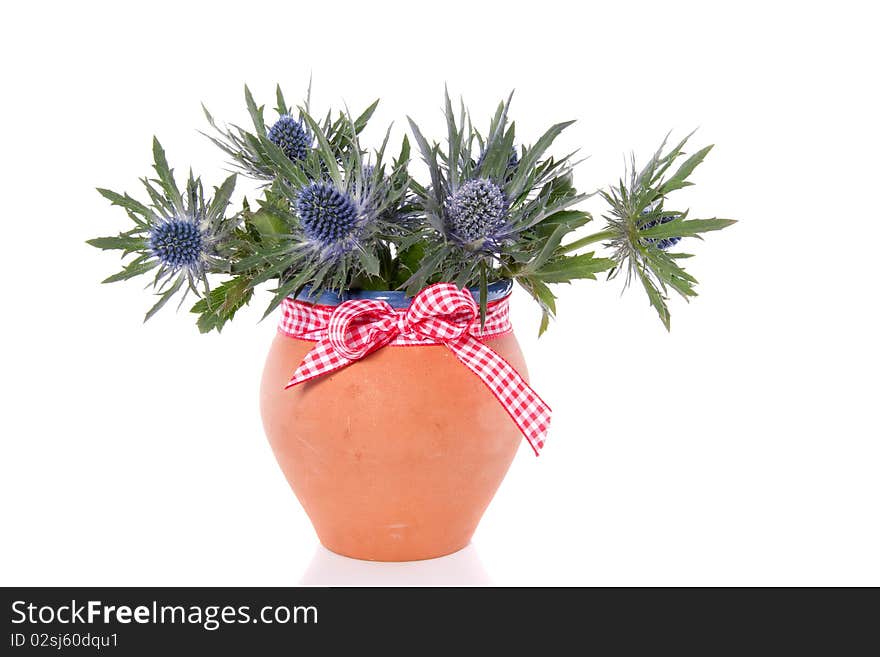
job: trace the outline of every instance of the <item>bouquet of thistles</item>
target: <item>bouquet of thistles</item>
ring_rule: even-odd
[[[378,100],[356,116],[346,112],[313,114],[308,94],[302,106],[290,107],[278,87],[272,120],[245,87],[245,99],[253,128],[218,124],[207,110],[208,136],[237,170],[209,193],[192,172],[179,183],[158,140],[153,140],[154,177],[141,179],[147,195],[142,200],[105,189],[97,191],[127,212],[131,225],[118,235],[88,240],[95,248],[120,250],[127,263],[104,283],[145,276],[158,299],[146,315],[147,320],[177,295],[181,305],[191,292],[197,299],[191,308],[201,332],[219,330],[264,286],[271,291],[266,315],[290,295],[316,299],[323,291],[404,290],[411,297],[432,283],[445,282],[472,289],[485,317],[489,284],[512,278],[536,301],[542,312],[541,333],[555,313],[554,285],[604,276],[641,284],[667,330],[670,324],[668,298],[671,290],[689,300],[697,281],[681,265],[691,255],[674,250],[683,239],[728,227],[734,220],[689,218],[687,209],[672,209],[669,194],[692,184],[688,179],[712,146],[686,154],[687,137],[670,147],[665,143],[639,168],[633,158],[620,182],[597,192],[608,205],[600,230],[589,231],[594,217],[580,207],[591,194],[579,193],[572,180],[576,153],[553,156],[549,151],[555,139],[571,122],[557,123],[528,145],[518,137],[509,118],[510,98],[500,103],[489,121],[476,127],[463,103],[456,109],[446,93],[445,104],[447,131],[443,144],[427,138],[410,118],[411,137],[430,174],[426,180],[415,180],[407,171],[412,155],[410,138],[404,136],[399,147],[389,148],[390,126],[377,149],[362,147],[361,136],[376,108]],[[238,174],[255,180],[256,200],[230,208]]]

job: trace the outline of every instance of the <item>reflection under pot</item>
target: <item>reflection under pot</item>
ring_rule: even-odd
[[[488,586],[492,583],[472,543],[448,556],[419,561],[399,562],[378,562],[353,559],[336,554],[319,545],[300,581],[300,585],[311,586]]]

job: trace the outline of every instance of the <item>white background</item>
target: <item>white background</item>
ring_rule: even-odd
[[[563,3],[534,3],[165,3],[5,3],[2,12],[2,329],[2,455],[0,459],[0,583],[7,585],[280,585],[306,583],[461,583],[597,585],[880,585],[877,305],[878,187],[877,17],[866,3]],[[539,460],[524,446],[467,551],[437,562],[391,565],[359,563],[323,552],[263,438],[257,403],[258,380],[274,326],[255,305],[221,335],[200,336],[189,313],[166,310],[144,326],[140,318],[153,301],[138,283],[97,284],[117,267],[116,256],[87,247],[83,240],[121,230],[127,218],[93,191],[96,186],[138,193],[138,177],[149,173],[151,136],[159,135],[179,173],[191,165],[213,185],[223,179],[224,157],[202,137],[201,101],[220,119],[246,124],[243,83],[271,107],[276,80],[293,100],[303,92],[313,73],[315,108],[348,102],[355,111],[382,97],[371,135],[377,140],[385,123],[415,116],[425,131],[441,139],[443,82],[482,118],[515,86],[513,117],[523,141],[534,140],[549,123],[575,118],[555,152],[581,147],[589,155],[575,181],[587,191],[615,181],[630,150],[644,161],[670,128],[677,137],[699,126],[693,145],[717,143],[689,190],[677,193],[695,216],[737,217],[739,225],[690,245],[702,295],[691,304],[673,301],[673,331],[667,335],[640,291],[600,280],[560,288],[559,322],[538,342],[538,312],[522,294],[514,298],[514,319],[537,388],[556,410],[551,442]],[[583,206],[598,215],[603,205],[593,198]]]

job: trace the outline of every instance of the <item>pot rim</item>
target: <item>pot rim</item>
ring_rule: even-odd
[[[311,289],[307,286],[296,297],[292,295],[288,298],[303,302],[319,305],[335,306],[352,299],[364,299],[385,301],[393,308],[398,309],[407,308],[413,299],[400,290],[347,290],[340,294],[333,291],[323,290],[317,297],[312,294]],[[502,279],[487,285],[487,302],[494,302],[507,297],[511,292],[513,283],[511,279]],[[479,288],[473,287],[468,289],[475,300],[479,301]]]

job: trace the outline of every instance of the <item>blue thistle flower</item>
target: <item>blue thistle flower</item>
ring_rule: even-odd
[[[668,238],[643,238],[649,243],[654,245],[661,250],[666,250],[676,245],[681,239],[681,237],[670,237]],[[650,220],[640,226],[640,230],[647,230],[656,226],[667,223],[675,219],[675,216],[666,215],[658,218]],[[651,214],[652,210],[650,208],[642,211],[643,216]]]
[[[191,220],[174,218],[157,223],[151,228],[148,239],[148,246],[153,255],[166,267],[174,271],[183,268],[198,270],[201,265],[204,253],[205,241],[202,231],[197,223]]]
[[[361,214],[359,204],[349,195],[326,183],[315,182],[301,189],[296,200],[296,208],[300,219],[300,223],[306,237],[324,247],[331,247],[344,251],[350,250],[353,245],[360,227]]]
[[[465,245],[481,247],[486,243],[495,244],[500,237],[500,233],[506,224],[508,206],[502,191],[495,183],[482,177],[465,182],[449,199],[446,206],[448,222],[451,235],[455,240]]]
[[[289,115],[284,115],[268,130],[268,139],[282,150],[288,158],[295,161],[305,159],[308,151],[311,146],[311,137],[300,121]]]

